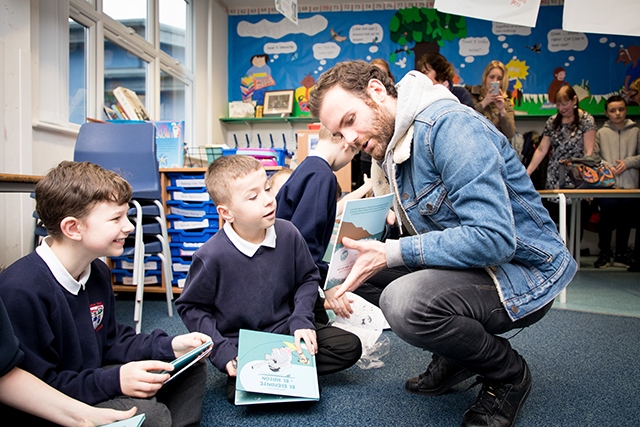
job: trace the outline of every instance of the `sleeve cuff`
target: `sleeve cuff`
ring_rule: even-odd
[[[387,239],[385,243],[385,250],[387,265],[387,267],[391,268],[395,267],[404,266],[404,263],[402,258],[400,240]]]

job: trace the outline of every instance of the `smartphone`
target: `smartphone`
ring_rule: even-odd
[[[490,82],[490,84],[491,88],[490,93],[494,94],[498,94],[500,89],[500,82],[498,81],[492,81],[494,82]]]

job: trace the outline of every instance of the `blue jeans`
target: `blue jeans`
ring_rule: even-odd
[[[524,367],[521,357],[512,349],[508,340],[498,335],[514,329],[526,327],[538,321],[548,312],[552,303],[522,319],[514,322],[510,319],[501,302],[496,287],[487,272],[481,269],[463,270],[425,269],[402,275],[385,287],[380,299],[380,307],[392,329],[400,338],[412,345],[429,351],[450,360],[491,381],[508,382],[520,375]]]

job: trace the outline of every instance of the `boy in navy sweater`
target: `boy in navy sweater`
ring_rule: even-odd
[[[338,197],[337,191],[338,185],[334,171],[338,171],[351,162],[358,150],[348,146],[342,138],[334,138],[329,130],[322,126],[319,131],[317,145],[294,171],[277,193],[277,217],[291,221],[300,231],[308,246],[314,261],[320,272],[320,286],[324,285],[328,269],[328,263],[323,261],[334,227]],[[346,295],[337,300],[332,296],[338,289],[333,288],[324,292],[326,299],[326,304],[319,298],[314,310],[318,322],[326,324],[329,320],[324,308],[332,308],[337,315],[348,317],[351,312],[350,301]]]
[[[215,367],[229,375],[227,385],[227,400],[234,403],[239,330],[244,329],[294,335],[296,348],[301,353],[300,340],[304,341],[311,353],[316,354],[318,375],[340,371],[354,365],[361,356],[361,345],[357,336],[338,328],[315,323],[313,309],[318,293],[319,274],[304,240],[294,225],[287,221],[276,219],[276,203],[268,183],[266,172],[258,160],[249,156],[235,155],[218,158],[211,163],[205,177],[206,186],[220,216],[225,222],[223,228],[195,252],[182,294],[176,301],[177,310],[190,331],[199,331],[211,336],[216,344],[209,358]]]
[[[137,335],[134,328],[117,322],[115,316],[115,300],[111,285],[110,269],[98,257],[117,256],[122,253],[124,241],[133,228],[127,217],[128,204],[132,193],[130,185],[119,175],[88,162],[62,162],[51,170],[36,186],[36,209],[49,235],[35,251],[17,261],[0,274],[0,295],[5,305],[25,357],[19,366],[64,393],[88,404],[117,409],[138,408],[138,412],[146,415],[145,426],[199,425],[206,378],[206,365],[202,364],[185,372],[163,387],[163,383],[170,375],[154,371],[172,370],[171,360],[211,339],[203,333],[194,333],[171,337],[161,330]]]

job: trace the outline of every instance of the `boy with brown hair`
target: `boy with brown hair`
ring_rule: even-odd
[[[176,302],[177,311],[190,331],[199,331],[211,336],[216,344],[209,358],[215,367],[229,375],[227,383],[227,398],[232,404],[235,399],[235,390],[239,329],[246,329],[294,336],[297,350],[301,353],[300,340],[304,341],[310,352],[316,355],[318,375],[323,375],[344,370],[356,363],[361,355],[360,340],[354,335],[338,328],[314,323],[313,309],[318,293],[319,274],[303,238],[292,223],[276,218],[276,202],[269,186],[266,173],[261,163],[251,156],[235,155],[217,158],[209,167],[205,177],[207,190],[225,224],[219,231],[194,253],[183,292]]]
[[[294,171],[278,192],[276,197],[278,204],[276,216],[292,222],[303,236],[320,273],[320,286],[324,286],[329,264],[323,260],[333,231],[336,217],[338,181],[334,173],[351,162],[358,150],[350,146],[341,138],[335,138],[326,127],[321,125],[316,146]],[[324,308],[332,308],[338,316],[348,317],[351,312],[350,301],[346,295],[339,299],[332,298],[337,289],[334,288],[324,292],[326,303],[319,297],[314,310],[316,319],[320,323],[327,324],[330,320]]]
[[[126,409],[136,406],[146,417],[145,426],[199,425],[206,378],[206,364],[188,370],[163,387],[170,374],[157,372],[174,370],[169,362],[211,339],[200,332],[171,337],[159,329],[149,334],[136,334],[134,328],[117,322],[110,270],[100,257],[121,255],[126,236],[135,229],[127,217],[128,204],[132,194],[131,187],[122,177],[95,164],[64,161],[49,171],[36,186],[36,209],[49,234],[35,251],[18,260],[0,275],[0,292],[25,357],[19,366],[62,392],[87,404],[116,409]],[[38,421],[20,413],[13,416],[28,421],[21,424],[35,425]]]

